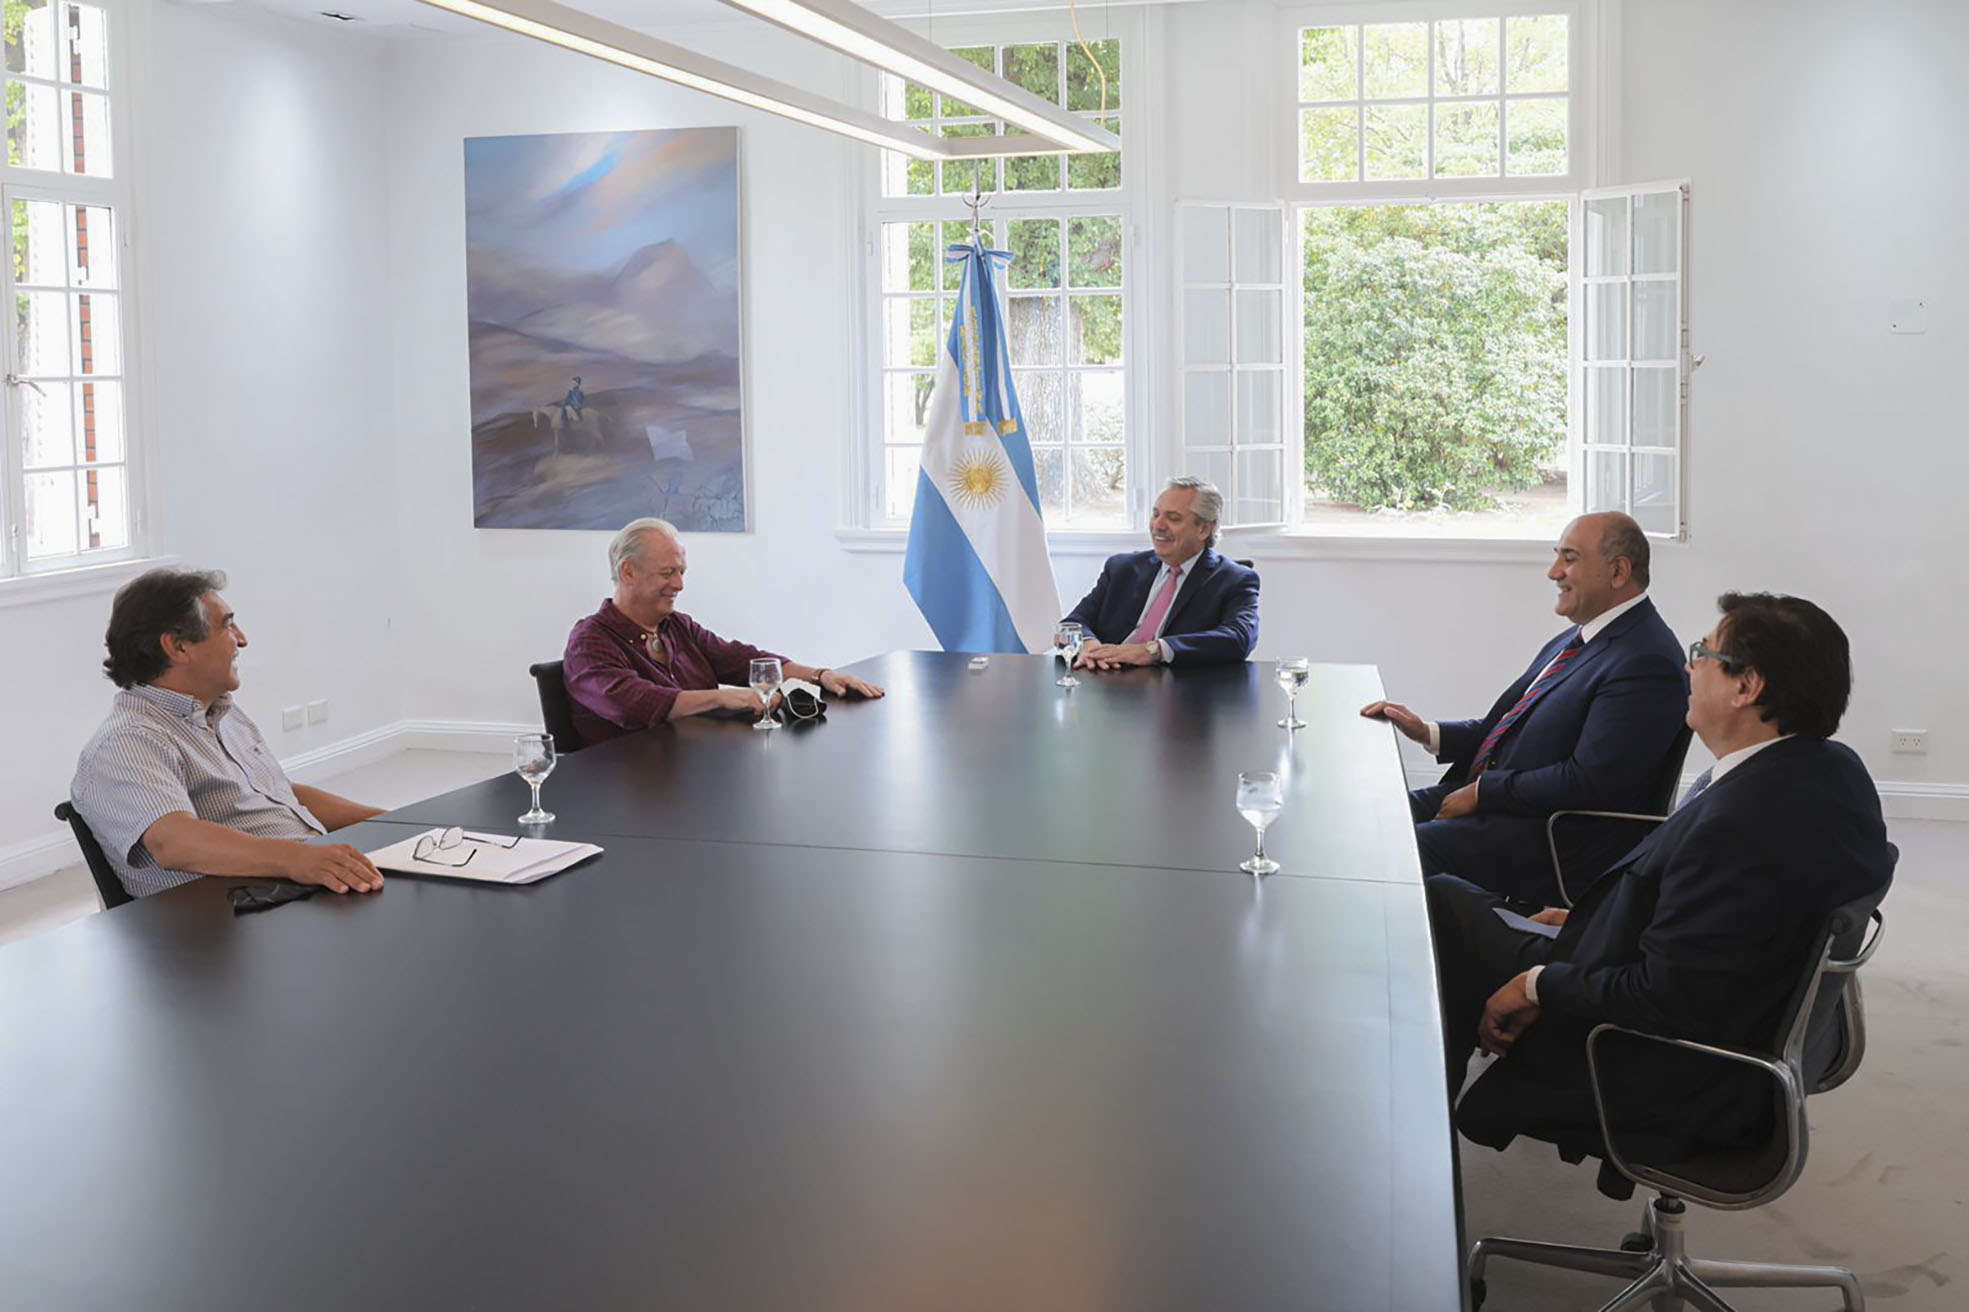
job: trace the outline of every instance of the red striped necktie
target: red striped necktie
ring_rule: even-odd
[[[1583,647],[1583,640],[1577,628],[1564,647],[1490,731],[1474,759],[1468,777],[1473,781],[1486,768],[1500,742]]]

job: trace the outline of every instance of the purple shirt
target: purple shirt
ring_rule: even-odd
[[[677,611],[658,622],[664,660],[651,653],[645,629],[618,610],[610,598],[594,614],[576,623],[569,636],[564,654],[563,677],[572,705],[573,723],[584,744],[593,744],[668,721],[679,691],[710,690],[724,684],[747,686],[751,659],[778,655],[747,644],[725,640]]]

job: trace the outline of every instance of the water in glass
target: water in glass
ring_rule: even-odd
[[[1082,625],[1076,622],[1062,622],[1057,628],[1054,637],[1055,649],[1064,659],[1064,669],[1062,675],[1056,682],[1057,686],[1071,688],[1079,685],[1079,681],[1073,673],[1074,664],[1082,648],[1085,636]]]
[[[553,739],[548,734],[526,734],[515,737],[512,757],[515,770],[531,787],[532,803],[530,810],[517,818],[524,824],[542,824],[554,821],[555,815],[542,809],[540,797],[541,785],[558,763]]]
[[[1268,858],[1264,851],[1264,833],[1282,812],[1282,791],[1278,774],[1271,772],[1243,772],[1237,778],[1236,809],[1257,834],[1255,855],[1240,864],[1240,870],[1257,875],[1273,873],[1279,869],[1278,863]]]

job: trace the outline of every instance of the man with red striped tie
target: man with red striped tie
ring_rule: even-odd
[[[1582,515],[1566,527],[1547,575],[1557,587],[1555,611],[1573,624],[1549,642],[1481,720],[1428,722],[1404,705],[1381,700],[1362,709],[1363,716],[1385,720],[1449,766],[1439,783],[1409,795],[1424,874],[1451,873],[1498,893],[1547,906],[1561,902],[1546,839],[1546,817],[1559,810],[1647,811],[1670,756],[1687,747],[1683,727],[1689,687],[1681,647],[1648,598],[1649,541],[1632,517],[1617,513]],[[1560,853],[1573,894],[1612,865],[1640,835],[1624,824],[1578,823],[1560,826]]]

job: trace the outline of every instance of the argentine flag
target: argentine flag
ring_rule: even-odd
[[[934,380],[904,568],[905,584],[946,651],[1041,652],[1050,650],[1061,609],[1047,549],[1032,454],[1012,380],[1002,302],[995,286],[994,270],[1010,263],[1011,253],[987,249],[980,243],[948,247],[947,263],[965,263],[955,313]]]

